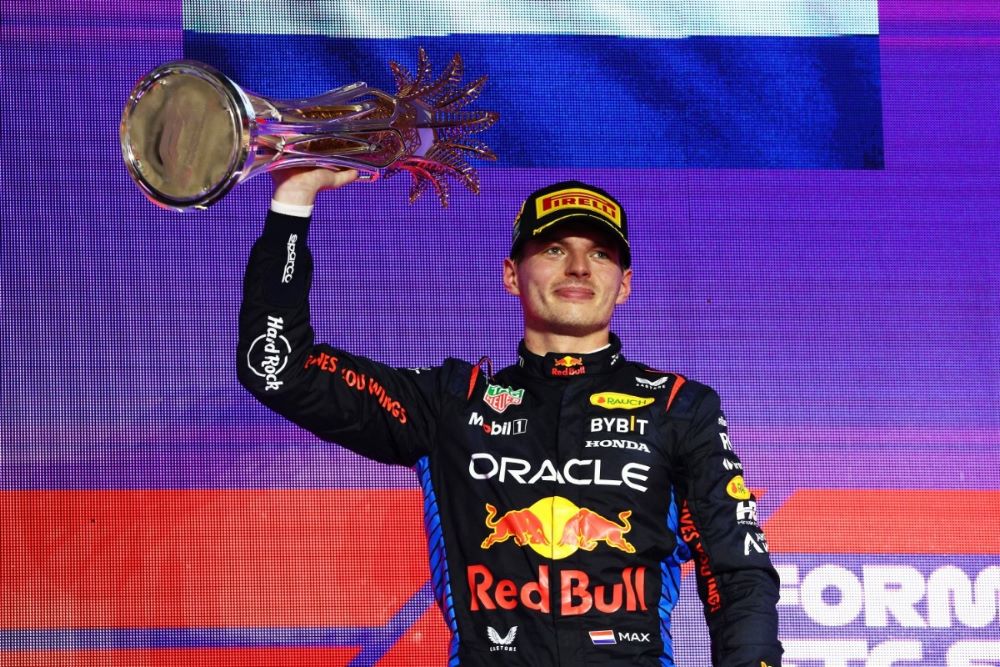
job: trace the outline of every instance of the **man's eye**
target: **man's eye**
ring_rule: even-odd
[[[610,254],[606,251],[602,250],[598,250],[594,252],[595,257],[597,257],[601,259],[610,259]]]
[[[551,246],[553,247],[546,248],[544,252],[548,254],[560,254],[562,253],[562,249],[557,246]]]

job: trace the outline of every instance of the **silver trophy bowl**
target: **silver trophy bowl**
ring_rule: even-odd
[[[499,117],[495,112],[461,110],[478,96],[486,81],[485,75],[463,88],[461,59],[457,54],[438,79],[432,79],[426,55],[421,48],[416,77],[395,63],[390,63],[398,87],[394,96],[359,81],[305,100],[271,100],[245,90],[213,67],[191,60],[169,62],[148,73],[133,87],[121,119],[120,138],[124,161],[131,177],[154,204],[177,211],[204,209],[224,196],[237,184],[257,174],[276,169],[298,167],[355,168],[369,181],[407,171],[412,175],[411,202],[432,186],[444,207],[450,198],[447,177],[455,178],[475,194],[480,189],[476,172],[465,160],[466,155],[495,161],[496,156],[484,144],[468,141],[467,136],[489,128]]]

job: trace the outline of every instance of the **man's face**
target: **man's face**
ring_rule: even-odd
[[[584,336],[608,329],[614,307],[626,301],[630,293],[631,269],[622,270],[619,260],[620,250],[612,237],[588,225],[565,224],[556,228],[550,233],[525,243],[518,261],[504,259],[504,283],[507,291],[521,299],[526,329],[567,336]]]

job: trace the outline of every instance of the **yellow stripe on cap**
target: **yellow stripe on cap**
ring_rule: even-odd
[[[621,228],[621,209],[615,202],[604,196],[590,190],[579,188],[571,188],[554,192],[541,197],[536,200],[536,218],[540,218],[551,213],[568,209],[578,209],[590,212],[596,213],[617,227]]]

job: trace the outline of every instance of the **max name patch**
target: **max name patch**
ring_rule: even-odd
[[[602,217],[607,218],[616,226],[621,227],[621,211],[619,206],[612,201],[592,191],[576,188],[572,188],[554,192],[541,198],[536,201],[536,217],[540,218],[552,212],[564,209],[584,209],[598,213]]]

